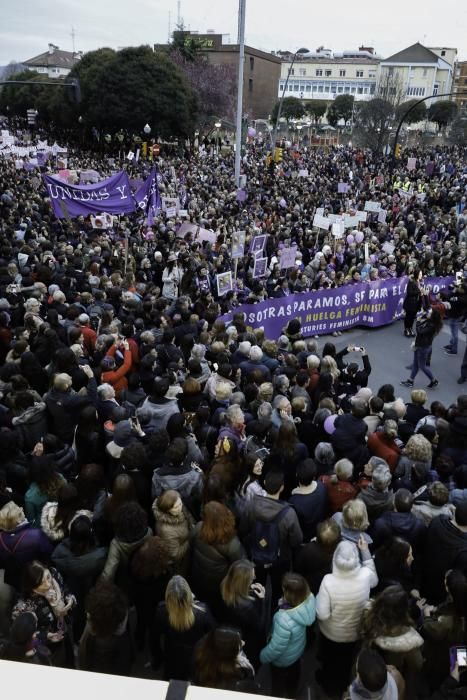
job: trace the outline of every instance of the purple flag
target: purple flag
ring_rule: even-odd
[[[337,288],[287,296],[283,298],[271,299],[255,304],[245,304],[235,308],[235,313],[244,313],[246,325],[255,328],[263,327],[266,338],[276,338],[280,336],[283,328],[289,319],[299,318],[302,326],[302,335],[306,337],[346,330],[355,326],[377,327],[389,324],[403,316],[403,306],[408,278],[402,277],[373,282],[347,285]],[[434,294],[446,288],[455,279],[451,277],[433,278],[425,279],[425,284]],[[232,314],[226,314],[218,319],[227,323],[232,320]]]
[[[43,174],[43,179],[47,189],[54,211],[57,218],[84,216],[106,212],[112,214],[118,214],[134,212],[135,208],[135,203],[131,195],[129,179],[126,172],[119,172],[107,179],[91,185],[76,186],[64,182],[57,177]]]
[[[154,219],[161,210],[162,204],[158,186],[157,171],[155,167],[154,167],[145,181],[139,189],[135,192],[134,197],[136,202],[137,210],[143,211],[147,216],[147,222],[150,227],[154,223]]]

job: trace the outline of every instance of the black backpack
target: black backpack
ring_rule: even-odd
[[[291,507],[286,505],[276,514],[272,520],[266,521],[256,518],[250,540],[250,555],[253,562],[257,565],[269,568],[280,560],[280,537],[279,524]]]

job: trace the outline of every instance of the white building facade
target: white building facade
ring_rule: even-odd
[[[81,59],[82,52],[72,52],[60,50],[59,47],[53,44],[48,44],[48,51],[44,53],[23,62],[23,65],[28,69],[47,76],[52,79],[56,79],[66,77],[70,72],[76,63]]]

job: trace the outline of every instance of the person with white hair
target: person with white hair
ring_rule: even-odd
[[[24,306],[25,312],[24,317],[24,321],[25,325],[29,322],[33,323],[37,330],[44,323],[44,319],[40,316],[40,302],[35,297],[31,297],[25,301]]]
[[[55,433],[62,441],[69,445],[73,443],[74,431],[78,421],[79,413],[82,408],[90,403],[96,404],[97,400],[97,384],[92,370],[89,365],[85,365],[81,368],[88,378],[87,389],[87,394],[83,395],[76,392],[72,389],[72,380],[71,376],[65,373],[60,373],[55,375],[52,388],[45,396],[45,401],[51,420],[51,432]]]
[[[342,693],[349,682],[351,668],[358,645],[362,613],[370,598],[370,591],[379,583],[374,562],[369,551],[367,543],[362,536],[357,545],[345,539],[337,545],[333,558],[332,572],[323,578],[316,600],[316,609],[321,635],[321,643],[320,658],[322,666],[321,670],[317,675],[317,679],[327,694]]]
[[[256,370],[257,371],[261,372],[263,381],[269,381],[271,376],[270,371],[266,365],[262,363],[263,351],[259,346],[255,345],[250,347],[249,358],[240,363],[240,368],[244,379],[249,377],[250,373]]]
[[[245,432],[245,417],[242,409],[236,404],[232,404],[227,410],[225,416],[225,425],[221,429],[219,433],[218,440],[219,442],[226,438],[232,440],[236,445],[239,451],[243,448],[246,439]]]

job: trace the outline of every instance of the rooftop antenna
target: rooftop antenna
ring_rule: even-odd
[[[181,20],[182,22],[181,13],[181,0],[177,0],[177,23],[180,28],[181,24]]]
[[[72,47],[73,53],[75,53],[75,35],[76,35],[73,25],[71,29]]]

